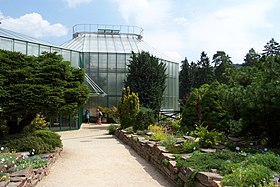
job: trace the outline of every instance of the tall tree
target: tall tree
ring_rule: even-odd
[[[264,47],[264,49],[262,55],[267,56],[279,56],[280,54],[280,47],[279,43],[274,40],[274,38],[272,38]]]
[[[190,74],[190,66],[186,57],[185,60],[182,61],[181,70],[179,73],[179,97],[181,100],[185,98],[189,94],[191,89]]]
[[[244,64],[241,65],[243,66],[251,66],[255,65],[260,58],[260,56],[252,47],[246,55],[244,59]]]
[[[160,111],[162,100],[163,94],[166,87],[166,80],[167,76],[166,71],[166,64],[160,61],[155,56],[151,55],[147,52],[142,51],[141,53],[136,53],[132,52],[132,54],[128,68],[127,80],[125,84],[130,87],[132,92],[138,93],[139,98],[141,106],[152,109],[156,112]]]
[[[213,55],[214,70],[215,78],[218,82],[223,83],[227,83],[228,80],[227,79],[224,75],[226,69],[232,66],[232,61],[231,61],[229,56],[223,51],[217,51],[216,54]]]
[[[37,113],[42,113],[46,115],[52,115],[58,112],[65,114],[70,114],[75,111],[84,104],[88,97],[89,92],[88,88],[84,82],[84,70],[71,67],[69,62],[63,61],[62,56],[55,53],[45,53],[37,57],[31,57],[18,53],[0,50],[0,108],[0,112],[3,119],[5,119],[9,128],[9,133],[12,134],[18,133],[35,118]]]
[[[210,63],[210,60],[206,53],[203,51],[201,54],[200,60],[199,60],[197,64],[198,64],[199,68],[199,78],[198,76],[199,83],[198,87],[204,84],[210,84],[213,80],[213,68]]]

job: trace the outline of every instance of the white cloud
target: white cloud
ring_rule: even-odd
[[[203,0],[198,0],[198,2],[185,2],[170,0],[110,0],[116,3],[119,11],[126,23],[130,25],[136,25],[144,28],[144,40],[150,45],[163,52],[173,58],[186,57],[191,61],[195,61],[199,60],[201,51],[205,51],[211,59],[218,50],[223,50],[231,56],[234,63],[242,63],[244,57],[251,47],[257,51],[261,52],[261,48],[271,37],[267,37],[267,31],[276,27],[267,16],[276,6],[279,0],[249,0],[245,1],[241,0],[232,0],[224,2],[221,6],[210,3],[202,7],[200,6]]]
[[[165,20],[168,19],[169,15],[171,1],[169,0],[112,0],[118,5],[118,9],[122,16],[128,24],[129,23],[135,23],[142,26],[143,27],[158,27],[165,23]]]
[[[250,48],[255,47],[258,41],[262,40],[259,35],[254,31],[259,30],[263,30],[267,29],[271,26],[269,22],[266,18],[266,15],[270,9],[272,9],[275,2],[274,0],[270,1],[251,1],[231,7],[212,12],[197,18],[196,20],[191,23],[185,33],[187,43],[193,44],[187,48],[190,50],[197,51],[199,50],[209,52],[213,55],[217,50],[223,50],[233,57],[233,61],[238,63],[242,63],[243,58]],[[211,59],[213,57],[208,55]]]
[[[51,24],[46,20],[44,20],[40,14],[36,13],[32,13],[26,14],[17,18],[5,17],[0,11],[0,16],[2,24],[0,25],[4,28],[10,30],[28,35],[28,36],[37,37],[37,38],[47,36],[53,36],[58,37],[67,35],[68,30],[66,27],[59,23]]]
[[[62,0],[68,4],[68,7],[73,8],[74,8],[83,3],[89,3],[93,0]]]
[[[187,26],[189,23],[186,18],[182,17],[176,17],[178,18],[174,18],[173,20],[176,24],[184,26]]]

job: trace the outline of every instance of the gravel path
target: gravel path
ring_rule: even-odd
[[[40,181],[37,186],[42,187],[156,187],[163,186],[168,187],[172,185],[154,168],[146,161],[135,153],[130,147],[123,144],[112,135],[108,135],[107,124],[100,125],[90,124],[83,124],[80,130],[59,132],[63,142],[63,151],[60,158],[56,162],[50,169],[50,174]]]

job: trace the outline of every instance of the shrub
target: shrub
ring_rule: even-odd
[[[7,147],[12,151],[18,152],[22,152],[29,151],[27,152],[39,153],[37,154],[48,152],[52,150],[52,147],[46,143],[44,141],[42,138],[32,135],[28,134],[19,134],[17,135],[9,136],[1,142],[1,144],[3,147]]]
[[[265,167],[265,166],[254,163],[255,164],[250,164],[245,166],[247,167],[240,167],[233,171],[233,173],[226,175],[223,177],[222,182],[223,185],[240,186],[261,186],[266,185],[270,183],[270,179],[272,172],[269,168]]]
[[[36,130],[47,129],[49,125],[45,119],[45,117],[43,115],[39,114],[37,114],[35,118],[31,123],[32,124],[30,124],[25,127],[24,126],[23,133],[35,132],[34,131]]]
[[[271,152],[268,152],[264,154],[259,154],[249,155],[247,159],[249,163],[256,163],[264,166],[272,170],[273,171],[280,173],[280,156],[277,155]]]
[[[194,152],[194,151],[199,149],[199,144],[198,142],[194,142],[186,140],[185,142],[184,140],[184,142],[181,149],[182,149],[181,152],[182,153],[190,153]]]
[[[56,148],[57,147],[62,147],[62,143],[60,137],[62,137],[58,134],[49,130],[37,130],[33,132],[34,135],[41,138],[46,144],[50,145],[52,149]]]
[[[168,149],[170,147],[174,146],[175,142],[176,144],[177,138],[175,136],[171,135],[167,135],[165,139],[164,139],[160,142],[162,146],[166,147]]]
[[[225,170],[228,171],[230,170],[224,166],[228,164],[229,163],[238,163],[244,160],[245,160],[245,156],[242,155],[238,153],[226,150],[213,153],[202,153],[197,151],[193,152],[192,156],[186,160],[177,159],[177,163],[178,167],[183,167],[181,166],[190,167],[198,171],[202,171],[207,172],[212,170],[210,169],[216,169],[221,173],[225,173]]]
[[[124,129],[128,127],[133,125],[135,121],[136,116],[139,110],[139,101],[138,94],[133,92],[131,92],[129,87],[125,88],[123,88],[121,98],[119,102],[118,109],[120,117],[121,129]]]
[[[207,128],[207,126],[205,127],[202,126],[204,125],[196,125],[196,129],[192,132],[193,137],[194,136],[199,138],[197,139],[199,143],[200,147],[208,148],[219,143],[220,143],[222,137],[222,133],[220,133],[214,130],[209,131]]]
[[[153,110],[148,108],[142,107],[141,107],[138,113],[137,113],[135,122],[133,123],[133,127],[134,131],[141,130],[145,130],[147,129],[149,125],[154,124],[155,120],[154,114],[155,115]]]
[[[112,124],[109,126],[108,127],[109,134],[114,134],[115,132],[119,127],[118,125],[114,125]]]
[[[31,157],[27,157],[18,161],[17,162],[17,168],[16,166],[15,171],[23,170],[27,168],[33,168],[33,169],[45,167],[47,164],[47,160],[44,160],[42,159],[38,156],[33,156]]]

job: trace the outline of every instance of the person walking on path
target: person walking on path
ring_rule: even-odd
[[[84,122],[89,123],[90,123],[90,111],[87,109],[85,112],[85,117],[86,121]]]
[[[97,110],[97,125],[101,125],[102,123],[101,122],[103,115],[103,114],[99,108]]]

